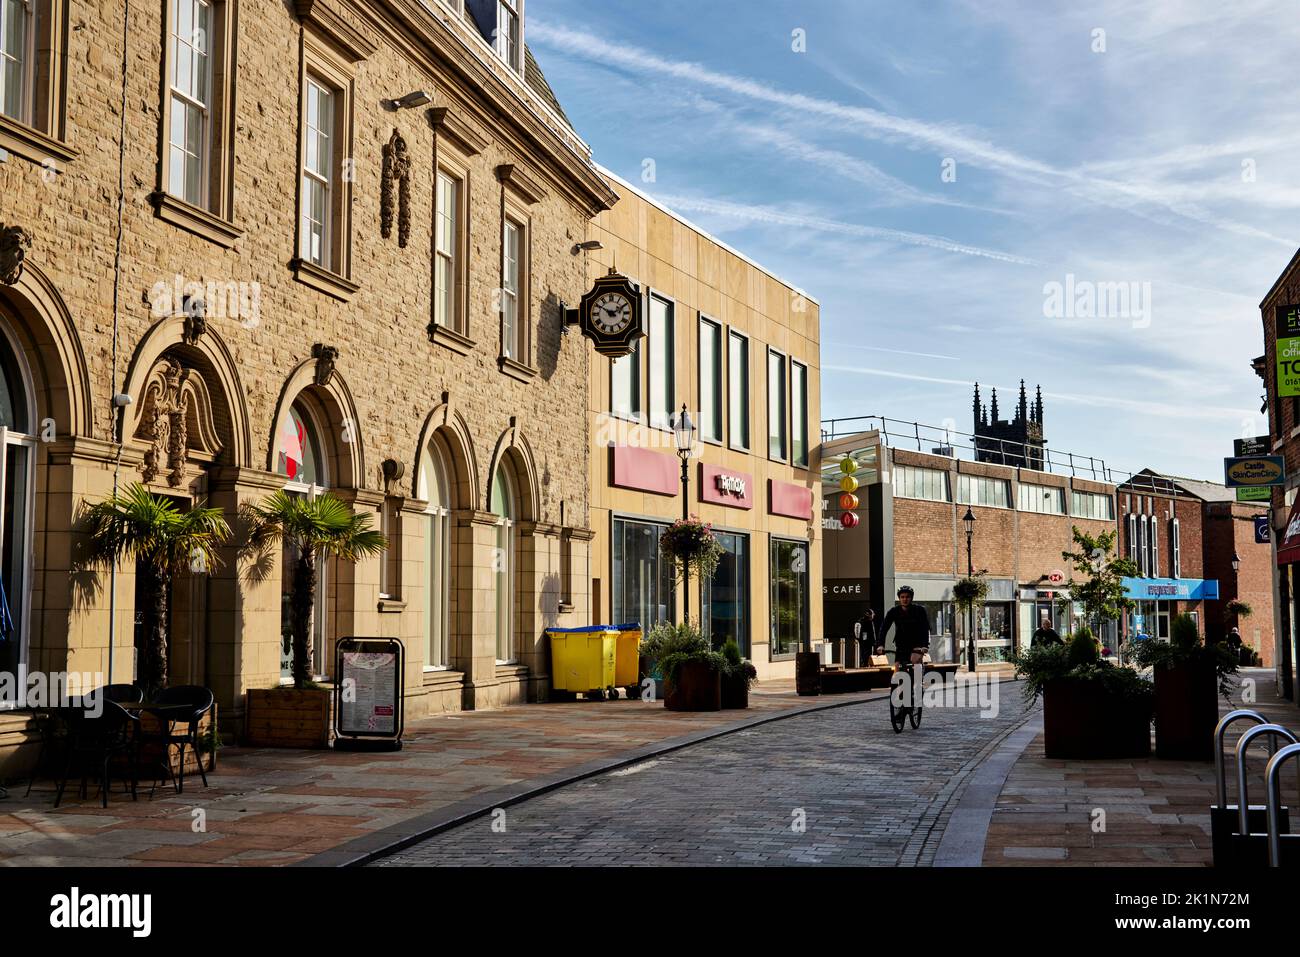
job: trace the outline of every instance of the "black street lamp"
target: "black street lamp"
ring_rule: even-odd
[[[689,460],[693,452],[695,427],[690,417],[685,404],[683,404],[681,411],[671,424],[674,431],[677,454],[681,460],[681,481],[683,493],[683,505],[682,516],[683,520],[689,519]],[[689,623],[689,566],[683,561],[683,623]]]
[[[1234,574],[1234,578],[1239,570],[1241,560],[1238,554],[1234,551],[1231,563]]]
[[[974,604],[968,608],[967,648],[967,656],[968,670],[973,674],[976,670],[976,646],[974,628]],[[973,578],[973,569],[972,546],[974,525],[976,519],[969,504],[963,519],[965,525],[968,565],[968,578]]]

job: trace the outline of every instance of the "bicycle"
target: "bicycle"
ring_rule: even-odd
[[[919,729],[923,714],[923,696],[920,692],[921,678],[924,673],[924,662],[917,662],[910,665],[911,675],[907,673],[908,669],[898,668],[891,678],[889,701],[891,726],[896,734],[901,734],[906,724],[910,722],[913,729]],[[895,700],[896,696],[895,688],[906,682],[910,687],[911,705],[898,705]]]

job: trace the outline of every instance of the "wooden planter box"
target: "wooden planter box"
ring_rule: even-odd
[[[721,673],[702,661],[690,661],[679,666],[677,682],[666,681],[665,708],[676,711],[721,711]]]
[[[1063,678],[1048,682],[1043,689],[1044,712],[1045,756],[1050,759],[1108,759],[1146,757],[1151,753],[1150,716],[1144,708],[1129,701],[1111,696],[1098,682]]]
[[[1154,669],[1155,699],[1156,754],[1161,759],[1214,761],[1214,734],[1219,718],[1217,677],[1213,663],[1199,662],[1194,664],[1181,664],[1172,668],[1158,666]]]
[[[247,693],[247,706],[245,718],[245,738],[248,745],[254,747],[272,747],[322,749],[329,747],[332,692],[327,689],[250,689]]]
[[[749,696],[749,681],[742,675],[723,676],[721,684],[721,709],[747,709]]]

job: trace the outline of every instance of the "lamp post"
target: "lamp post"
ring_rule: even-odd
[[[973,674],[976,670],[976,647],[974,629],[974,604],[968,608],[967,655],[968,670]],[[968,567],[968,578],[973,578],[973,569],[972,546],[975,517],[969,504],[963,519],[966,535]]]
[[[1232,600],[1237,600],[1239,597],[1239,571],[1241,559],[1235,550],[1234,551],[1231,562],[1234,578]],[[1237,626],[1236,616],[1234,615],[1233,625]]]
[[[683,494],[682,517],[686,521],[689,517],[689,460],[693,451],[695,427],[690,417],[685,404],[672,424],[675,436],[676,450],[681,462],[681,482]],[[689,623],[689,597],[690,585],[688,564],[683,561],[683,623]]]

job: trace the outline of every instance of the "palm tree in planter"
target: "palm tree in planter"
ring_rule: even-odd
[[[231,534],[221,509],[198,506],[182,512],[173,501],[154,495],[143,485],[136,483],[102,501],[84,508],[81,521],[89,536],[81,563],[89,567],[112,567],[128,558],[137,562],[137,574],[146,578],[141,593],[151,595],[151,601],[140,611],[146,636],[137,677],[147,696],[166,686],[168,677],[169,599],[175,577],[187,570],[212,568],[219,562],[217,549]]]
[[[282,491],[275,492],[262,506],[252,506],[249,546],[257,552],[277,543],[289,545],[297,558],[292,571],[291,599],[292,673],[294,688],[299,691],[311,683],[309,640],[312,610],[315,604],[318,559],[332,557],[351,562],[382,552],[387,543],[383,535],[370,527],[370,516],[355,514],[346,503],[327,493],[311,499]]]

